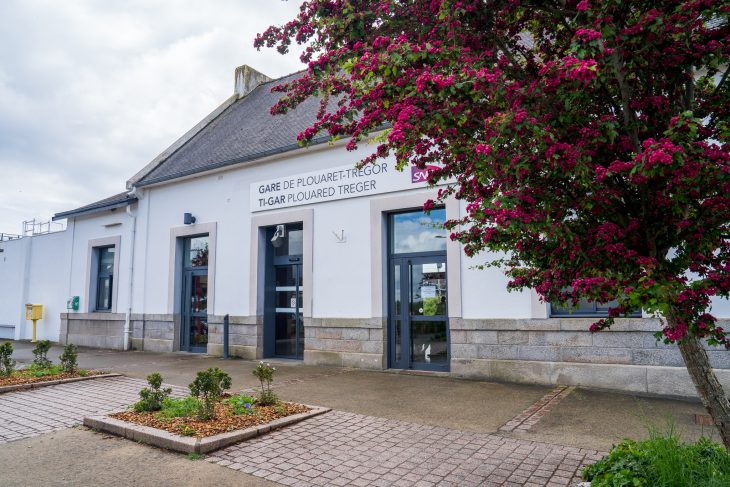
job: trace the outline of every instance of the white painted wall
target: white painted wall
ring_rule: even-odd
[[[15,326],[15,333],[19,332],[19,328],[24,322],[24,307],[22,310],[20,305],[25,303],[24,296],[25,283],[27,279],[25,267],[30,238],[24,238],[0,243],[0,248],[4,249],[0,256],[0,324]]]
[[[37,322],[37,339],[58,340],[60,325],[60,313],[65,312],[70,240],[68,231],[54,233],[24,238],[0,244],[4,251],[0,256],[0,323],[15,325],[15,339],[30,339],[32,335],[32,323],[25,320],[25,303],[41,304],[44,306],[43,319]]]
[[[58,341],[60,326],[60,313],[65,312],[67,295],[66,294],[70,246],[71,242],[67,231],[30,237],[29,248],[31,252],[26,301],[35,304],[43,304],[44,308],[43,319],[38,322],[37,338]],[[32,335],[32,322],[27,322],[25,327],[21,327],[21,333],[15,335],[20,339],[30,339]]]
[[[121,237],[119,252],[119,268],[114,270],[114,278],[117,282],[117,295],[112,297],[116,302],[116,313],[126,312],[129,302],[129,282],[130,260],[132,242],[131,237],[132,229],[130,217],[125,213],[125,208],[119,208],[114,210],[75,218],[73,222],[69,224],[70,239],[73,239],[73,250],[69,264],[71,271],[66,277],[65,288],[68,296],[80,296],[79,313],[86,313],[90,312],[89,293],[91,284],[89,278],[91,271],[89,264],[89,247],[90,241],[110,237]],[[137,205],[132,205],[133,210]]]
[[[170,244],[170,229],[182,225],[183,213],[191,212],[199,223],[217,223],[217,266],[215,278],[215,309],[208,311],[220,315],[226,314],[247,316],[255,313],[249,306],[251,224],[250,219],[250,183],[349,164],[353,165],[365,155],[366,151],[348,152],[341,147],[334,148],[320,147],[305,150],[269,161],[145,189],[142,193],[138,213],[143,216],[138,232],[137,266],[144,270],[135,274],[135,313],[170,313],[169,304]],[[370,206],[367,196],[296,207],[313,209],[313,317],[364,318],[371,317]],[[497,270],[475,270],[470,267],[480,261],[462,258],[462,292],[465,317],[531,317],[530,293],[508,293],[505,288],[506,278]],[[347,243],[338,243],[333,233],[344,231]],[[289,209],[255,213],[260,214],[281,212]]]
[[[32,323],[25,320],[25,303],[43,304],[44,308],[43,319],[38,322],[37,338],[58,341],[60,329],[60,314],[66,312],[66,302],[69,297],[76,295],[80,297],[79,313],[88,312],[89,280],[90,271],[88,261],[90,240],[113,236],[121,236],[119,268],[115,270],[115,279],[119,279],[117,295],[117,312],[124,313],[128,306],[129,250],[132,244],[130,220],[122,208],[69,221],[65,231],[19,239],[0,243],[4,251],[0,255],[0,324],[11,324],[15,326],[15,339],[30,339],[32,335]],[[106,227],[115,223],[122,223],[118,226]]]

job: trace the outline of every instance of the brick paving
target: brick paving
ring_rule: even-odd
[[[569,486],[578,481],[581,467],[602,457],[603,452],[548,444],[481,433],[468,432],[337,411],[333,411],[272,433],[216,452],[206,459],[211,462],[286,485],[298,487],[315,486],[531,486]]]
[[[576,387],[570,386],[557,386],[539,400],[499,428],[499,431],[503,431],[507,432],[514,431],[527,431],[536,424],[566,397],[574,391]]]
[[[141,388],[147,385],[146,381],[124,377],[112,377],[57,385],[28,390],[0,394],[0,444],[62,429],[82,423],[83,417],[92,414],[99,414],[124,408],[139,399],[138,393]],[[173,394],[184,395],[188,390],[178,387],[173,387]]]

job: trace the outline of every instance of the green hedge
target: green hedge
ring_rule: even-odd
[[[662,435],[651,434],[650,439],[642,441],[625,440],[618,445],[613,447],[606,457],[584,469],[582,473],[584,480],[591,482],[591,487],[725,487],[730,486],[730,452],[720,445],[706,438],[702,438],[695,443],[683,443],[673,429],[668,434]]]

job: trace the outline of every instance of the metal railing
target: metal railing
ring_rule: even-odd
[[[5,233],[0,233],[0,242],[13,240],[20,239],[21,235]]]
[[[24,221],[22,222],[23,232],[22,236],[30,236],[41,235],[65,230],[65,227],[62,223],[50,221],[38,221],[34,219],[32,220]]]

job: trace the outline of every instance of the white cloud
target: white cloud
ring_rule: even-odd
[[[79,206],[124,190],[125,181],[233,93],[233,68],[245,63],[275,78],[302,68],[295,52],[283,57],[273,50],[255,51],[252,39],[269,25],[284,23],[296,15],[300,1],[267,1],[265,10],[258,0],[166,1],[82,1],[6,0],[0,3],[0,175],[0,232],[20,232],[20,221],[35,218],[48,219],[55,213]]]

